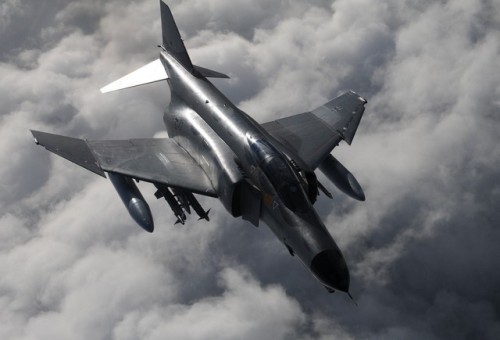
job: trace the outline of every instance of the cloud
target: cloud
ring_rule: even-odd
[[[212,208],[210,223],[197,223],[192,217],[184,227],[173,226],[174,219],[165,203],[153,198],[154,189],[144,183],[139,184],[154,213],[156,230],[152,235],[143,233],[130,218],[110,183],[34,146],[28,128],[75,136],[104,139],[154,136],[162,131],[162,110],[168,103],[165,83],[102,96],[98,88],[155,58],[161,31],[156,1],[94,1],[81,3],[59,0],[44,0],[34,5],[27,1],[8,1],[0,6],[2,50],[0,54],[0,132],[3,138],[0,147],[0,337],[5,339],[72,338],[237,338],[479,338],[494,339],[500,336],[498,283],[499,203],[499,131],[500,81],[498,77],[500,41],[499,6],[495,1],[344,1],[284,2],[172,1],[171,6],[193,60],[198,64],[231,74],[232,80],[215,82],[226,95],[257,120],[263,121],[315,108],[349,87],[368,98],[367,110],[352,146],[340,145],[334,153],[357,177],[367,193],[367,202],[358,203],[333,190],[333,201],[320,197],[316,207],[346,256],[352,275],[353,291],[358,307],[342,294],[328,295],[301,265],[290,256],[263,224],[259,229],[230,217],[216,200],[200,198],[203,206]]]
[[[20,5],[20,1],[18,0],[7,0],[0,5],[0,18],[2,19],[0,22],[0,28],[4,29],[10,25],[12,17],[21,12],[22,12],[22,9]]]
[[[125,318],[116,328],[114,334],[119,339],[133,339],[138,338],[145,339],[184,338],[189,339],[210,338],[231,339],[235,338],[248,339],[260,338],[265,339],[283,338],[304,321],[304,316],[297,302],[289,299],[281,288],[275,286],[266,288],[260,287],[257,282],[246,273],[236,269],[226,269],[221,272],[220,280],[225,292],[220,296],[210,296],[199,300],[190,305],[173,304],[160,310],[153,310],[149,313],[134,313]]]

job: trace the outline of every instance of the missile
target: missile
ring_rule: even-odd
[[[185,190],[177,188],[172,188],[174,187],[170,188],[173,194],[179,203],[182,208],[189,214],[191,214],[190,206],[186,196],[185,195]]]
[[[347,170],[341,163],[330,154],[319,166],[319,168],[325,175],[336,187],[349,196],[353,198],[361,201],[365,201],[365,195],[360,185],[352,173]]]
[[[210,209],[205,212],[198,201],[191,192],[186,192],[185,195],[189,203],[193,208],[198,215],[199,216],[199,220],[204,219],[208,221],[209,221],[209,219],[208,215],[210,211]]]
[[[109,178],[118,193],[129,213],[136,223],[149,233],[153,232],[154,228],[154,224],[151,212],[149,206],[138,189],[132,178],[122,175],[114,173],[108,173]]]
[[[175,224],[179,223],[184,224],[186,219],[186,216],[181,206],[172,193],[169,188],[169,187],[163,184],[155,184],[158,190],[154,195],[158,198],[163,197],[167,202],[172,210],[174,214],[177,218]]]

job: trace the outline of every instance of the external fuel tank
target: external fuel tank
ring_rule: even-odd
[[[323,162],[319,166],[319,168],[325,175],[336,187],[349,196],[360,201],[365,201],[365,196],[363,190],[358,182],[351,172],[344,167],[339,161],[330,154],[329,154]]]
[[[132,218],[145,230],[151,233],[154,229],[154,224],[151,212],[149,206],[137,187],[132,178],[122,175],[114,173],[108,173],[108,176],[119,195]]]

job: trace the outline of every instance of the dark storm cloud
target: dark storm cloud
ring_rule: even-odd
[[[245,1],[172,1],[172,8],[194,62],[231,74],[232,79],[216,85],[258,121],[309,110],[351,87],[370,101],[352,147],[340,145],[334,153],[358,177],[367,194],[367,202],[357,203],[335,191],[333,201],[321,197],[316,207],[346,255],[352,276],[352,290],[359,307],[341,294],[328,295],[295,258],[290,256],[263,224],[258,228],[231,218],[213,199],[200,199],[212,211],[211,223],[198,223],[192,219],[183,227],[172,226],[174,219],[163,202],[153,200],[153,188],[140,182],[140,187],[151,206],[157,228],[153,235],[144,233],[132,222],[110,184],[34,146],[27,128],[33,128],[80,137],[117,138],[163,136],[161,114],[168,101],[165,83],[102,96],[97,88],[156,58],[160,27],[157,1],[32,1],[9,0],[0,5],[0,102],[1,164],[0,221],[0,339],[76,338],[95,339],[303,338],[307,339],[356,338],[388,339],[478,338],[497,339],[500,335],[498,284],[500,201],[499,96],[500,8],[495,1],[334,1],[249,2]]]

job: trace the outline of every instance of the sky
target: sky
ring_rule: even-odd
[[[341,144],[333,153],[356,176],[368,198],[361,203],[344,195],[319,174],[320,181],[333,192],[333,200],[321,196],[315,206],[343,252],[351,272],[351,290],[357,306],[343,293],[328,294],[300,262],[283,247],[264,224],[258,228],[230,216],[216,199],[200,198],[201,204],[212,212],[208,224],[191,217],[184,226],[178,225],[165,202],[154,198],[152,185],[138,183],[154,214],[156,230],[152,235],[141,230],[129,216],[110,182],[35,146],[29,128],[87,139],[116,139],[166,137],[161,116],[170,99],[166,82],[104,95],[97,89],[156,58],[161,37],[158,0],[91,0],[83,2],[63,0],[4,0],[0,5],[0,339],[494,339],[500,338],[500,151],[500,2],[492,0],[416,1],[402,0],[270,1],[189,0],[169,2],[193,63],[229,74],[231,80],[213,80],[217,87],[249,115],[262,122],[313,109],[350,88],[369,100],[353,145]]]

